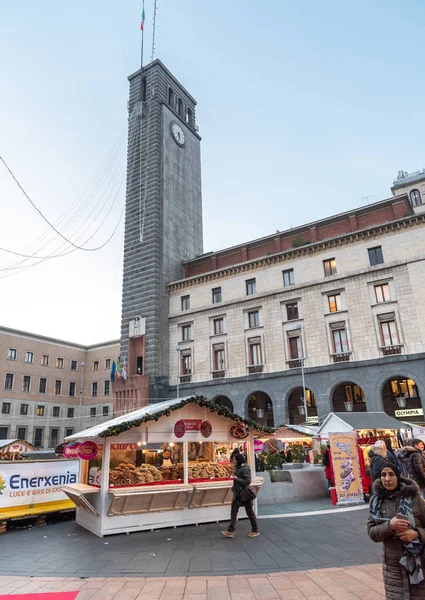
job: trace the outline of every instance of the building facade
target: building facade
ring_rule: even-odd
[[[302,397],[306,398],[310,423],[321,419],[333,410],[385,411],[393,416],[413,421],[424,421],[425,377],[425,218],[424,207],[408,189],[399,194],[371,205],[239,246],[196,258],[185,263],[185,278],[170,283],[169,360],[170,384],[179,384],[179,395],[203,394],[263,423],[273,424],[305,422]],[[304,369],[305,395],[303,384],[302,365]]]
[[[2,381],[0,392],[0,439],[24,439],[41,448],[53,448],[63,441],[66,436],[112,417],[113,409],[113,401],[110,376],[112,360],[116,358],[119,352],[119,340],[99,344],[88,347],[21,331],[0,327],[0,370]]]

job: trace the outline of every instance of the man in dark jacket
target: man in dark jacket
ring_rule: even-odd
[[[423,496],[425,492],[425,455],[424,451],[425,447],[424,442],[418,439],[412,439],[411,446],[407,446],[402,449],[401,454],[406,462],[408,473],[410,478],[417,483]]]
[[[377,440],[370,450],[369,452],[370,466],[370,475],[372,482],[379,478],[380,471],[383,464],[387,462],[386,458],[387,452],[386,443],[382,440]]]

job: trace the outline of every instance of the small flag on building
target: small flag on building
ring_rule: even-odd
[[[141,17],[141,23],[140,28],[142,32],[144,30],[145,16],[145,11],[143,7]]]
[[[116,365],[115,361],[113,361],[112,366],[110,378],[112,382],[114,382],[116,378]]]
[[[126,363],[123,363],[122,370],[122,377],[125,381],[127,378],[127,368]]]
[[[122,377],[122,369],[119,358],[118,358],[116,362],[116,368],[115,379],[117,380]]]

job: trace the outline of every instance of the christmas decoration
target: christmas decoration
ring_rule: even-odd
[[[164,416],[170,416],[172,412],[178,411],[188,404],[196,404],[207,409],[211,412],[232,420],[237,423],[244,424],[255,430],[267,433],[274,433],[275,429],[271,427],[261,425],[249,418],[244,418],[234,413],[225,406],[220,406],[209,400],[203,396],[192,396],[192,397],[182,400],[174,405],[163,410],[148,414],[140,418],[128,421],[108,427],[107,430],[99,434],[99,436],[105,438],[119,435],[124,432],[148,422],[153,421],[157,421]],[[153,410],[155,405],[151,405]]]

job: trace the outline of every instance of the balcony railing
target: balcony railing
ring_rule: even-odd
[[[385,346],[384,346],[380,348],[383,355],[386,356],[400,354],[402,353],[403,344],[395,344],[397,345]]]
[[[180,376],[180,383],[190,383],[192,375],[191,374],[188,374]]]
[[[291,359],[286,361],[287,365],[289,369],[296,368],[300,368],[301,366],[301,359]]]
[[[225,377],[226,371],[224,370],[218,370],[216,371],[212,371],[212,378],[215,379],[219,378],[223,378]]]
[[[251,365],[247,367],[247,369],[249,374],[259,373],[263,372],[263,369],[264,365]]]
[[[331,355],[331,357],[334,363],[341,362],[351,361],[351,352],[346,352],[344,353],[335,353]]]

